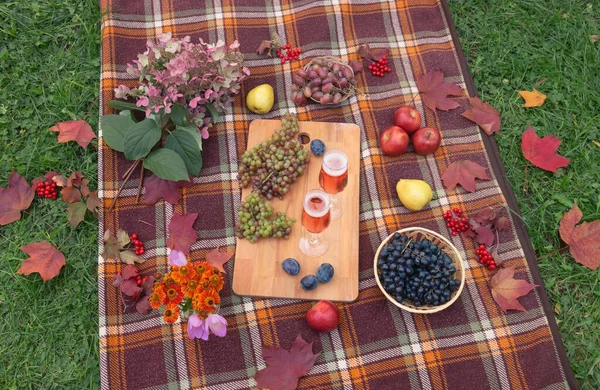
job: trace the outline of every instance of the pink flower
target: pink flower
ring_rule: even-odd
[[[219,337],[225,337],[227,330],[227,321],[221,316],[217,314],[209,314],[204,323],[207,335],[209,330],[214,334]],[[188,330],[189,328],[189,322],[188,324]]]
[[[197,96],[190,101],[188,105],[192,108],[196,108],[198,104],[202,99],[202,97]]]
[[[152,111],[151,108],[147,108],[145,113],[146,117],[150,116]]]
[[[170,112],[171,114],[171,109],[172,103],[167,103],[165,106],[165,113],[169,114]]]
[[[206,325],[205,321],[199,318],[197,314],[192,314],[188,320],[188,337],[191,339],[199,338],[203,340],[207,340],[209,335],[209,331]]]
[[[169,257],[171,266],[175,265],[179,266],[183,266],[187,264],[187,260],[183,252],[182,252],[175,250],[171,250]]]
[[[149,100],[147,96],[140,96],[137,101],[136,104],[137,107],[147,107],[149,103]]]
[[[158,88],[153,86],[149,86],[148,88],[147,95],[150,97],[152,97],[159,96],[161,92],[162,91]]]
[[[128,93],[130,92],[130,88],[124,85],[120,85],[114,90],[115,92],[115,97],[118,99],[122,99],[126,98]]]
[[[200,129],[201,135],[203,139],[207,139],[209,138],[208,127],[209,126],[205,126]]]
[[[153,107],[155,113],[157,113],[161,110],[160,109],[164,107],[163,105],[156,105],[155,107],[154,105],[154,109]]]

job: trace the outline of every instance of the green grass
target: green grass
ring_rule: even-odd
[[[559,218],[577,201],[587,221],[600,219],[600,149],[591,142],[600,139],[600,42],[593,44],[589,37],[600,32],[600,5],[596,2],[557,0],[515,1],[453,0],[450,6],[480,96],[502,112],[503,127],[496,139],[536,252],[540,258],[562,247],[557,231]],[[96,240],[97,223],[89,215],[76,231],[66,224],[63,201],[36,200],[21,221],[0,228],[0,388],[98,388],[99,382],[97,321]],[[46,130],[57,121],[83,118],[97,97],[100,61],[99,12],[96,0],[49,0],[41,2],[16,1],[0,3],[0,186],[5,186],[11,169],[30,180],[50,170],[65,172],[80,170],[96,184],[96,153],[92,144],[86,152],[74,143],[56,144],[56,134]],[[574,262],[566,250],[543,258],[539,264],[546,288],[556,313],[565,347],[577,379],[582,388],[597,388],[600,383],[600,275]],[[558,152],[573,160],[567,169],[555,175],[529,166],[525,188],[525,162],[520,151],[520,135],[530,123],[540,135],[556,134],[564,141]],[[57,278],[45,283],[36,275],[25,277],[14,274],[26,256],[18,248],[28,243],[45,240],[60,246],[68,263]],[[516,91],[535,87],[549,96],[541,108],[524,109]],[[96,129],[98,110],[97,106],[90,111],[89,122]]]
[[[537,255],[544,258],[539,261],[539,268],[558,321],[564,345],[577,380],[582,388],[599,388],[600,382],[600,267],[596,273],[574,262],[567,250],[547,256],[563,246],[558,234],[558,221],[576,200],[587,222],[600,219],[600,149],[591,141],[600,139],[600,42],[593,43],[589,36],[600,33],[600,3],[591,1],[553,0],[516,1],[457,0],[448,2],[480,97],[502,113],[502,128],[496,138],[504,164]],[[540,136],[553,133],[563,141],[558,152],[572,160],[567,169],[554,174],[530,166],[527,170],[527,181],[525,187],[525,162],[520,149],[520,136],[530,123]],[[549,96],[544,105],[538,108],[523,108],[517,90],[530,90],[534,87]]]
[[[65,202],[35,199],[27,213],[20,221],[0,228],[0,389],[99,388],[97,282],[97,221],[89,215],[76,231],[66,223]],[[75,143],[57,144],[57,134],[48,130],[55,122],[83,118],[99,94],[100,38],[99,26],[100,14],[96,0],[57,0],[39,2],[25,1],[1,2],[0,10],[0,186],[5,187],[10,171],[16,171],[29,180],[52,170],[69,174],[76,169],[92,180],[89,187],[96,188],[96,148],[91,144],[86,152]],[[26,256],[19,248],[25,244],[45,240],[61,248],[67,263],[58,277],[43,284],[38,274],[27,277],[14,274]],[[97,125],[98,111],[97,103],[90,113],[89,121],[94,129]]]

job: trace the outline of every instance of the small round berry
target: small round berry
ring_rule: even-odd
[[[453,211],[454,213],[458,214],[459,211],[460,213],[460,209],[456,208],[454,208]]]
[[[131,239],[134,240],[138,239],[138,235],[136,233],[132,233],[131,235]]]
[[[494,264],[490,264],[488,267],[488,269],[493,271],[494,270],[496,269],[496,265]]]
[[[286,60],[287,59],[281,59],[281,64],[285,64]]]
[[[140,248],[139,252],[140,250],[140,254],[142,254],[142,256],[145,252],[144,248],[142,248],[144,247]]]
[[[135,269],[135,273],[139,273],[139,270],[137,269]]]
[[[480,244],[479,248],[481,249],[485,249],[486,248],[484,244]]]
[[[457,234],[457,233],[454,229],[452,232],[452,236],[456,236]]]

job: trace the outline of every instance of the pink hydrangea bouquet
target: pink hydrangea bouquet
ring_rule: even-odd
[[[219,117],[241,88],[241,82],[251,73],[243,64],[244,59],[237,40],[227,47],[221,40],[214,44],[209,44],[200,39],[198,43],[192,43],[190,37],[176,38],[169,33],[159,35],[156,40],[148,40],[145,52],[138,55],[127,68],[128,73],[139,78],[140,85],[135,88],[120,84],[115,90],[115,98],[120,99],[134,99],[135,103],[118,100],[109,102],[110,106],[121,111],[120,115],[107,115],[102,118],[101,127],[104,142],[113,149],[124,153],[126,158],[133,161],[143,160],[143,166],[162,178],[175,181],[188,179],[188,175],[198,175],[202,165],[202,140],[209,137],[208,129]],[[144,111],[145,118],[138,122],[131,111]],[[158,149],[154,146],[164,138],[164,146]]]

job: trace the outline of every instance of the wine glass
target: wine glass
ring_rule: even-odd
[[[299,248],[304,254],[310,257],[317,257],[323,255],[328,249],[330,244],[326,235],[322,232],[329,226],[330,220],[330,200],[328,194],[320,189],[315,189],[310,191],[305,195],[303,203],[303,209],[301,221],[304,228],[303,234],[299,241]]]
[[[334,220],[339,218],[343,212],[342,207],[342,199],[336,194],[344,190],[348,182],[348,157],[342,150],[334,149],[325,153],[323,159],[319,177],[320,186],[330,195],[331,211],[331,219]]]

